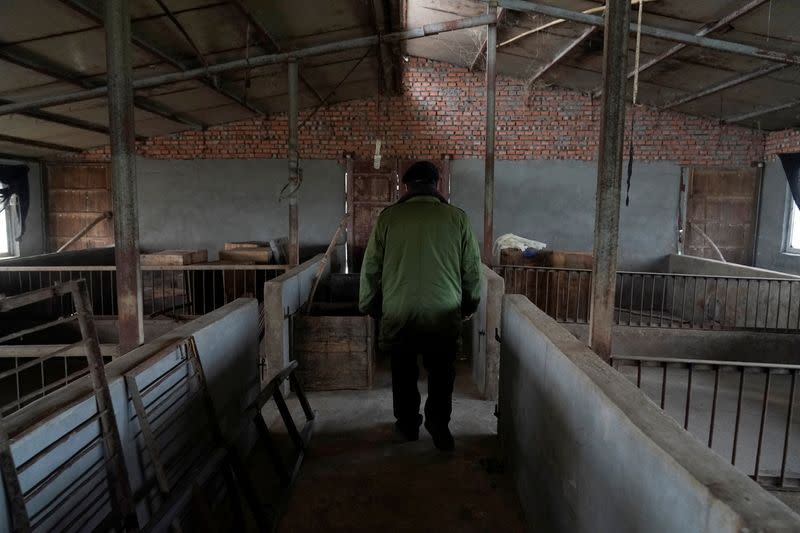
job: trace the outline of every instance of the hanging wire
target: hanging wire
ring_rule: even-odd
[[[626,206],[630,206],[630,196],[631,180],[633,171],[634,149],[635,124],[638,105],[639,73],[641,45],[641,33],[644,2],[638,2],[638,9],[635,60],[632,106],[633,107],[629,140],[629,156],[627,174]]]

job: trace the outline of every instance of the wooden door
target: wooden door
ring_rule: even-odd
[[[403,193],[400,178],[415,160],[400,160],[393,158],[383,158],[380,169],[374,169],[372,160],[347,160],[347,213],[348,217],[347,244],[348,270],[354,273],[360,272],[365,250],[375,223],[378,217],[383,210],[397,201]],[[439,192],[448,200],[450,193],[450,160],[446,158],[440,161],[434,161],[440,172]]]
[[[54,252],[61,246],[104,212],[112,210],[110,166],[103,164],[82,164],[48,164],[46,169],[47,177],[47,230],[49,251]],[[111,220],[104,220],[71,246],[69,250],[76,250],[114,245],[113,223]]]
[[[685,254],[712,259],[720,259],[708,239],[714,242],[727,262],[748,265],[753,264],[753,248],[755,236],[755,221],[759,192],[759,170],[754,168],[740,169],[692,168],[690,172],[688,197]]]

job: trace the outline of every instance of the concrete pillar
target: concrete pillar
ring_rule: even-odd
[[[594,243],[593,250],[594,254],[590,328],[590,347],[602,358],[607,361],[611,358],[611,351],[617,263],[623,150],[625,125],[628,40],[630,28],[630,0],[608,0],[606,4],[604,47],[603,84],[598,162]]]
[[[121,355],[144,342],[142,306],[142,295],[137,204],[137,190],[135,170],[135,134],[134,127],[131,46],[131,26],[128,0],[106,0],[105,5],[105,21],[110,135],[113,206],[114,216],[115,250],[119,339],[119,350]]]

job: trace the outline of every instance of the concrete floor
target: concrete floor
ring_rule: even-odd
[[[451,454],[436,451],[429,435],[422,429],[419,442],[404,442],[394,433],[389,372],[380,371],[372,390],[310,393],[309,399],[318,416],[311,445],[290,498],[280,529],[284,533],[314,532],[403,531],[426,532],[525,532],[518,501],[508,476],[504,475],[499,457],[493,402],[482,401],[471,382],[467,368],[461,368],[457,379],[452,427],[456,441],[456,451]],[[424,402],[426,383],[420,382]]]

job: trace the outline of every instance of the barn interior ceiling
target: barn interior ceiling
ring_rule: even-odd
[[[134,80],[227,62],[484,14],[487,4],[474,0],[227,0],[131,0]],[[639,100],[647,105],[765,130],[775,130],[800,126],[800,65],[755,58],[644,36],[642,40]],[[106,85],[103,0],[5,0],[0,25],[0,105]],[[135,127],[139,139],[239,120],[285,110],[288,101],[286,65],[280,62],[136,90]],[[420,56],[482,71],[484,64],[486,30],[483,26],[398,43],[343,50],[302,59],[299,102],[303,108],[396,92],[400,86],[402,55]],[[535,84],[554,85],[597,95],[600,86],[603,30],[542,15],[501,9],[498,28],[497,72]],[[644,0],[643,24],[738,43],[791,55],[800,54],[800,4],[791,0],[708,0],[700,3],[680,0]],[[36,158],[108,144],[108,111],[104,96],[88,100],[0,115],[0,154]],[[539,0],[544,4],[602,16],[603,2],[584,0]],[[631,39],[629,64],[633,66],[635,39]]]

